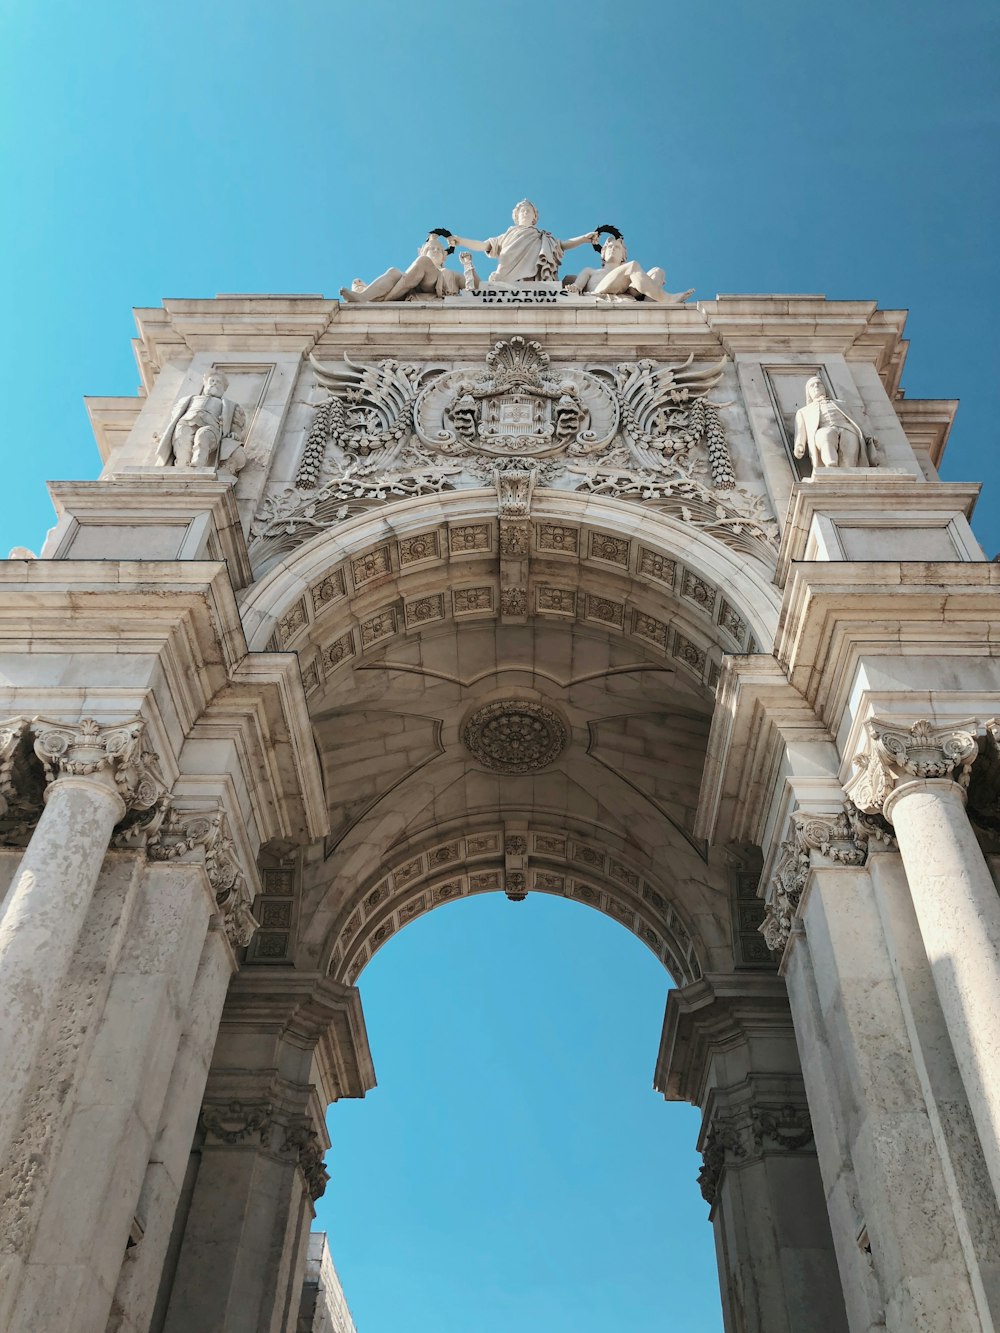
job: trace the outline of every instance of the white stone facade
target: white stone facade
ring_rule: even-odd
[[[337,1272],[332,1260],[325,1232],[310,1233],[306,1268],[298,1317],[293,1333],[357,1333]]]
[[[638,935],[673,978],[655,1077],[662,1094],[703,1108],[701,1182],[715,1230],[727,1333],[992,1330],[1000,1310],[1000,934],[999,567],[986,561],[968,523],[979,488],[936,476],[955,405],[902,398],[903,314],[813,297],[726,297],[689,305],[604,243],[601,269],[552,299],[524,287],[443,284],[435,248],[366,299],[226,297],[138,311],[141,396],[89,402],[104,468],[100,481],[53,485],[59,520],[40,557],[0,563],[0,1052],[0,1326],[12,1333],[295,1333],[331,1104],[375,1085],[358,986],[365,964],[390,935],[436,905],[479,892],[563,894],[591,905]],[[516,220],[517,260],[555,252],[532,222]],[[329,1327],[354,1329],[342,1305]],[[410,300],[386,299],[405,276]]]

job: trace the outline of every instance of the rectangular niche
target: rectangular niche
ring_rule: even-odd
[[[836,396],[828,374],[822,365],[761,365],[774,412],[790,463],[797,479],[801,480],[810,475],[811,466],[808,454],[801,460],[794,458],[794,420],[796,411],[806,403],[805,387],[809,379],[818,375],[824,382],[831,397]]]
[[[229,383],[226,395],[237,402],[243,407],[246,417],[246,426],[243,443],[249,441],[275,369],[275,363],[251,363],[219,361],[213,363],[212,368],[225,374]]]

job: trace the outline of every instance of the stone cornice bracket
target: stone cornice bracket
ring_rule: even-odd
[[[765,896],[765,918],[759,929],[771,952],[782,953],[787,944],[801,900],[814,851],[836,864],[848,866],[864,866],[873,840],[888,848],[894,845],[891,829],[880,815],[865,814],[849,799],[841,811],[829,814],[814,814],[797,811],[790,818],[787,837],[780,845],[778,857]]]
[[[980,751],[975,734],[979,724],[973,719],[937,725],[927,720],[918,720],[909,727],[893,719],[870,718],[865,722],[866,739],[864,748],[852,758],[856,773],[845,785],[845,792],[861,812],[891,817],[891,797],[896,789],[911,780],[950,779],[964,792],[969,786],[972,765]]]
[[[252,913],[253,894],[239,862],[225,811],[217,806],[209,810],[186,811],[170,808],[161,825],[149,835],[146,848],[149,859],[155,861],[202,860],[230,943],[234,948],[247,946],[259,925]]]
[[[143,814],[151,810],[164,795],[165,787],[160,773],[158,756],[146,745],[146,722],[138,716],[124,723],[102,724],[91,717],[68,723],[37,717],[30,723],[34,738],[34,752],[44,767],[47,797],[53,783],[66,776],[91,780],[116,792],[123,804],[123,814]]]

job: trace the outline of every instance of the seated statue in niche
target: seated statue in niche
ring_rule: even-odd
[[[211,369],[204,375],[201,393],[182,397],[174,406],[168,424],[158,443],[155,458],[156,466],[203,467],[223,468],[234,475],[241,470],[247,460],[242,444],[246,423],[245,413],[239,404],[225,396],[229,379],[219,370]]]
[[[529,200],[522,200],[512,211],[513,226],[501,235],[482,241],[454,236],[447,237],[450,246],[465,246],[470,250],[485,252],[487,256],[498,261],[498,266],[488,279],[489,284],[558,283],[559,268],[565,251],[596,240],[595,231],[562,242],[537,226],[538,210]]]
[[[389,269],[368,285],[355,278],[351,289],[340,288],[340,296],[349,303],[404,301],[409,298],[439,299],[445,296],[456,295],[463,289],[464,283],[462,276],[444,267],[448,252],[436,234],[430,234],[419,250],[416,258],[404,273],[396,267]]]
[[[808,451],[814,474],[825,468],[864,468],[877,466],[877,439],[867,435],[841,401],[830,397],[822,377],[814,376],[806,383],[806,404],[797,410],[795,417],[794,455],[801,460]]]
[[[585,268],[577,275],[565,283],[567,292],[608,297],[626,297],[641,298],[663,303],[680,304],[693,294],[694,289],[675,294],[665,291],[665,271],[661,268],[655,267],[646,272],[637,261],[629,261],[624,239],[612,234],[605,241],[600,252],[601,268]]]

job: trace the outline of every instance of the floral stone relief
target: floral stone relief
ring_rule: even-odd
[[[482,364],[456,368],[402,363],[388,358],[373,366],[350,359],[329,366],[311,359],[318,386],[327,393],[314,412],[294,484],[268,489],[253,520],[251,558],[259,570],[321,531],[388,500],[493,484],[499,473],[530,470],[537,486],[635,500],[715,535],[743,553],[773,562],[778,529],[763,492],[738,486],[718,403],[708,397],[721,381],[726,359],[697,367],[692,356],[680,365],[661,365],[649,360],[621,364],[554,367],[540,343],[517,337],[497,342]]]

